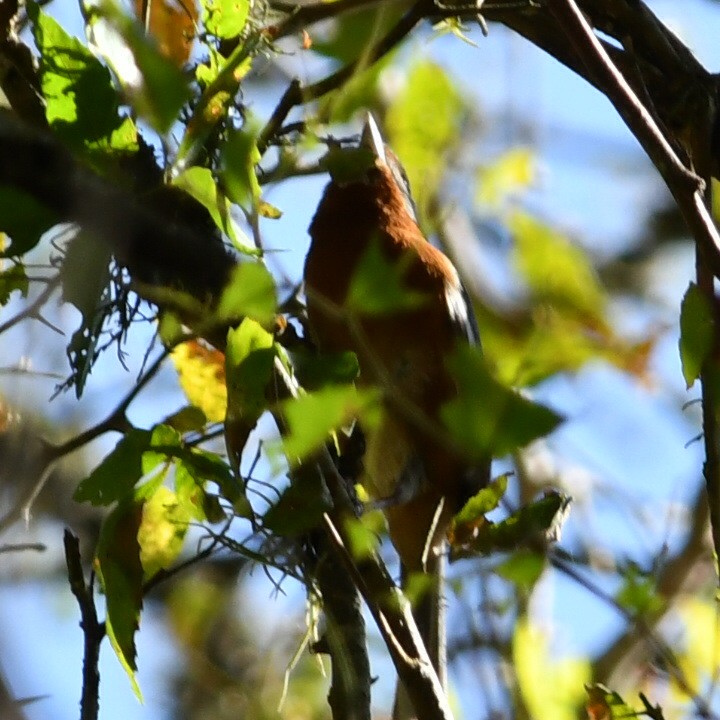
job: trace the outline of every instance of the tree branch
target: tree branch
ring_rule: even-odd
[[[80,720],[97,720],[99,711],[99,685],[100,679],[98,666],[101,641],[105,636],[105,624],[99,622],[94,602],[92,584],[86,584],[81,561],[78,538],[66,529],[64,533],[64,547],[70,588],[78,603],[81,615],[81,627],[83,631],[84,641],[83,676]]]

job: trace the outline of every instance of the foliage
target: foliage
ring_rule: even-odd
[[[370,601],[382,631],[399,604],[376,590],[388,573],[363,574],[380,562],[381,514],[364,512],[352,483],[360,474],[364,429],[380,426],[393,387],[355,387],[364,370],[354,353],[317,354],[311,346],[302,301],[266,238],[293,208],[270,204],[271,180],[284,188],[322,170],[342,184],[367,171],[372,159],[351,139],[328,136],[369,108],[384,122],[390,144],[404,163],[423,230],[456,256],[481,327],[482,348],[460,345],[446,359],[459,395],[440,409],[435,438],[472,464],[495,458],[494,477],[456,515],[449,534],[452,600],[467,601],[468,612],[454,654],[458,661],[492,664],[492,696],[501,697],[507,716],[573,718],[583,706],[593,720],[639,715],[675,717],[690,705],[712,718],[720,641],[714,602],[681,594],[682,583],[705,559],[705,496],[693,507],[686,537],[639,561],[620,557],[609,572],[592,546],[560,543],[560,529],[575,510],[556,464],[547,472],[532,466],[532,453],[560,443],[579,424],[577,408],[553,400],[552,388],[599,364],[636,386],[649,385],[653,354],[665,331],[655,326],[630,334],[618,319],[617,304],[634,293],[570,232],[537,208],[532,198],[541,174],[532,148],[515,146],[478,168],[468,151],[478,129],[479,112],[452,72],[428,53],[402,54],[406,12],[382,2],[346,15],[344,2],[299,6],[237,0],[122,5],[114,0],[82,2],[85,37],[75,38],[38,2],[2,15],[2,53],[21,47],[11,17],[30,27],[36,68],[26,80],[26,102],[43,111],[40,122],[9,94],[0,125],[17,128],[17,143],[53,150],[46,170],[28,166],[0,183],[0,306],[24,308],[0,325],[0,335],[39,319],[50,336],[50,298],[58,287],[62,304],[74,308],[62,348],[69,362],[57,393],[73,386],[77,399],[102,389],[107,366],[142,357],[142,367],[115,408],[102,402],[103,419],[61,441],[39,440],[37,476],[0,528],[28,515],[56,463],[77,450],[86,451],[87,467],[62,494],[95,522],[89,605],[95,576],[105,599],[104,632],[140,700],[138,642],[149,598],[159,598],[187,663],[186,680],[197,697],[197,717],[273,717],[282,696],[284,717],[326,717],[324,682],[313,655],[328,655],[337,674],[332,603],[320,580],[328,543],[351,570],[349,575]],[[558,654],[536,607],[551,578],[568,578],[623,617],[628,627],[603,655]],[[340,321],[353,333],[393,312],[421,313],[426,297],[408,288],[410,268],[391,263],[373,243],[360,261]],[[698,274],[679,307],[679,352],[685,385],[717,395],[717,307],[712,278]],[[279,592],[300,587],[308,605],[305,632],[281,632],[264,648],[248,607],[248,619],[234,612],[232,585],[259,565]],[[486,292],[472,263],[447,238],[458,173],[470,190],[462,200],[475,228],[498,234],[497,265],[510,280],[500,293]],[[283,88],[266,81],[265,68],[318,57],[341,68],[319,83]],[[598,681],[612,676],[643,640],[653,647],[624,679],[623,696],[641,698],[640,711]],[[102,458],[87,449],[92,441],[110,432],[120,435]],[[15,416],[0,396],[0,435],[9,437]],[[175,412],[161,399],[161,378],[183,400]],[[285,224],[284,248],[301,247],[305,233]],[[311,36],[314,14],[336,18],[330,31]],[[460,20],[448,18],[435,28],[464,38]],[[662,661],[668,677],[645,681],[656,658]],[[318,638],[318,609],[326,601],[327,633]],[[304,32],[287,58],[281,39]],[[615,518],[602,527],[604,539],[616,534]],[[302,121],[287,121],[296,105],[303,105]],[[706,418],[720,415],[704,395]],[[190,700],[177,716],[195,717]],[[68,182],[43,185],[56,172]],[[274,96],[273,113],[260,99]],[[102,352],[115,347],[117,363]],[[580,497],[578,514],[592,504]]]

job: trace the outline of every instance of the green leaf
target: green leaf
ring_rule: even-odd
[[[514,553],[506,560],[495,567],[497,574],[502,577],[520,587],[528,591],[532,588],[540,577],[546,565],[546,559],[544,555],[531,550],[519,550]]]
[[[479,170],[477,177],[478,186],[476,191],[475,200],[479,205],[495,211],[501,210],[508,200],[526,190],[534,182],[535,174],[534,152],[527,148],[515,148],[505,153],[492,164]]]
[[[142,514],[142,503],[130,500],[120,503],[105,519],[102,526],[94,565],[106,596],[106,630],[112,646],[122,666],[128,674],[135,694],[142,703],[142,696],[136,677],[136,657],[135,634],[138,629],[142,604],[143,569],[140,557],[140,548],[138,537]]]
[[[190,167],[172,180],[174,185],[182,189],[203,205],[208,211],[218,229],[229,237],[235,248],[244,254],[258,257],[260,251],[251,245],[242,231],[232,217],[231,212],[232,203],[222,194],[210,168]]]
[[[161,485],[146,499],[142,506],[142,518],[136,538],[140,548],[140,557],[145,580],[152,578],[161,570],[169,568],[181,552],[189,523],[193,516],[193,508],[181,502],[178,495],[167,487]]]
[[[636,616],[655,617],[664,609],[665,603],[663,599],[658,593],[656,579],[642,574],[635,566],[630,566],[623,575],[623,585],[616,595],[617,602]]]
[[[236,320],[246,316],[255,320],[263,326],[269,327],[273,322],[277,306],[275,285],[273,277],[264,265],[259,262],[244,262],[234,268],[230,281],[222,293],[217,312],[220,319]]]
[[[330,384],[347,384],[353,382],[359,375],[359,364],[356,354],[350,351],[332,354],[328,353],[318,354],[301,348],[292,351],[291,356],[294,371],[302,387],[311,390]]]
[[[378,315],[405,310],[415,309],[428,300],[426,295],[409,289],[404,281],[412,257],[408,254],[402,256],[398,261],[392,262],[383,255],[378,241],[371,241],[356,268],[347,297],[347,309],[362,315]]]
[[[388,109],[386,120],[389,142],[403,163],[413,192],[421,223],[429,216],[429,205],[437,195],[447,164],[448,151],[460,142],[465,102],[453,79],[440,65],[430,61],[422,60],[413,65],[408,73],[404,87],[394,98]]]
[[[248,438],[268,404],[266,392],[272,375],[275,356],[274,337],[255,321],[250,318],[245,318],[238,328],[229,329],[225,353],[225,371],[228,396],[227,415],[225,423],[226,441],[229,454],[239,466],[239,460]]]
[[[141,465],[143,477],[149,475],[155,472],[159,466],[168,463],[168,458],[173,456],[182,450],[182,439],[180,433],[175,429],[167,425],[159,424],[152,429],[150,443],[143,455],[141,459]]]
[[[353,386],[333,386],[283,402],[283,410],[289,429],[283,443],[289,462],[294,465],[322,446],[328,439],[332,432],[348,424],[358,417],[363,416],[366,423],[377,422],[380,403],[380,393],[375,390],[358,390]]]
[[[79,328],[73,335],[67,349],[67,354],[73,373],[72,380],[75,386],[76,396],[80,397],[98,354],[98,344],[107,316],[111,311],[110,303],[106,302],[109,292],[111,256],[107,248],[86,233],[80,231],[68,244],[60,273],[64,299],[77,307],[81,314],[82,320]]]
[[[472,523],[472,533],[463,532],[463,529],[456,520],[454,528],[455,539],[452,548],[452,557],[457,558],[484,555],[500,551],[512,551],[539,541],[546,542],[557,539],[560,526],[565,519],[570,505],[570,498],[558,492],[549,492],[542,498],[520,509],[502,521],[495,523],[486,520],[482,523]]]
[[[458,385],[458,396],[441,408],[441,418],[455,439],[470,457],[480,460],[489,456],[500,457],[552,432],[561,421],[561,417],[547,407],[534,403],[497,382],[488,372],[480,348],[461,345],[448,360],[448,366]]]
[[[202,76],[206,87],[195,107],[192,116],[187,124],[185,133],[180,143],[172,170],[172,175],[193,164],[196,158],[206,147],[206,141],[217,125],[227,118],[227,112],[236,94],[243,79],[251,69],[253,56],[260,42],[260,33],[251,33],[244,41],[240,43],[226,60],[218,55],[211,55],[212,65]]]
[[[514,240],[514,261],[536,299],[589,317],[604,325],[604,313],[607,303],[606,295],[585,253],[579,248],[571,244],[565,236],[523,212],[515,211],[507,221]]]
[[[474,522],[493,510],[498,506],[507,489],[508,475],[504,474],[491,481],[487,487],[483,488],[471,498],[466,503],[454,519],[455,524],[464,524]]]
[[[15,262],[9,268],[0,272],[0,306],[5,305],[13,292],[19,291],[22,297],[27,297],[29,283],[24,265],[19,262]]]
[[[80,232],[68,243],[60,273],[62,284],[63,301],[72,303],[81,313],[84,326],[90,326],[97,313],[110,279],[110,269],[111,255],[106,246],[84,232]]]
[[[53,130],[71,147],[92,150],[107,150],[133,152],[137,150],[137,131],[131,119],[120,117],[118,95],[107,70],[79,39],[69,36],[53,18],[41,11],[35,3],[28,3],[28,14],[33,22],[33,33],[40,55],[41,89],[46,102],[46,117]]]
[[[149,430],[132,429],[122,437],[112,452],[94,469],[90,475],[79,484],[73,496],[76,502],[89,502],[95,505],[108,505],[129,496],[138,480],[143,476],[142,459],[144,453],[150,445],[152,434]]]
[[[205,429],[208,423],[208,418],[201,408],[194,405],[187,405],[163,419],[162,424],[170,426],[182,434],[193,432],[200,432]]]
[[[377,529],[372,523],[367,521],[367,513],[360,518],[350,517],[346,517],[344,521],[344,525],[348,547],[351,556],[357,563],[367,559],[378,550],[380,543],[380,535]]]
[[[7,234],[11,242],[9,246],[0,252],[0,257],[17,257],[24,254],[36,246],[44,233],[54,226],[58,221],[57,216],[34,198],[23,192],[12,187],[0,185],[0,231]]]
[[[640,717],[643,715],[626,704],[622,697],[616,692],[609,690],[606,686],[599,684],[586,684],[585,688],[588,698],[585,704],[589,720],[630,720],[633,718]]]
[[[236,515],[240,517],[251,518],[255,515],[243,489],[239,483],[231,467],[218,455],[198,448],[186,449],[179,455],[183,469],[191,475],[197,485],[203,487],[207,481],[213,482],[219,487],[222,497],[230,502]],[[207,510],[208,502],[207,495],[203,500],[203,505]]]
[[[318,526],[324,513],[330,509],[332,504],[328,491],[319,475],[314,469],[301,467],[293,475],[292,483],[283,493],[277,503],[270,507],[263,517],[263,524],[267,529],[284,537],[296,537]]]
[[[165,134],[178,119],[180,109],[190,96],[189,86],[181,70],[168,58],[161,53],[152,37],[146,34],[142,25],[133,18],[125,14],[117,0],[86,0],[83,7],[88,25],[88,34],[115,73],[136,111],[159,133]]]
[[[683,376],[689,389],[700,375],[704,364],[710,353],[714,343],[715,325],[712,308],[706,297],[695,283],[690,283],[681,303],[679,347]]]
[[[246,123],[241,130],[231,132],[222,150],[223,172],[224,184],[227,189],[229,197],[248,212],[257,207],[261,194],[261,189],[255,169],[261,158],[257,143],[257,139],[260,129],[259,123],[252,120]]]
[[[181,458],[177,458],[174,464],[174,474],[176,501],[182,509],[182,514],[189,520],[203,521],[208,519],[205,511],[207,504],[207,494],[204,487],[204,482],[196,478],[188,466]]]
[[[206,31],[212,35],[222,39],[233,38],[239,35],[244,28],[247,20],[250,6],[249,0],[203,0],[203,23]]]

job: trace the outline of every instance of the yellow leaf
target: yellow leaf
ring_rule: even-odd
[[[518,622],[513,641],[513,656],[520,689],[531,716],[537,720],[548,718],[555,720],[575,720],[577,710],[584,702],[585,694],[584,685],[590,682],[591,668],[589,661],[584,658],[569,658],[561,660],[553,660],[550,655],[546,636],[540,629],[532,625],[526,617]]]
[[[684,629],[684,650],[677,653],[677,659],[691,691],[699,691],[702,684],[715,676],[720,665],[720,625],[717,606],[710,601],[694,597],[686,597],[678,604],[677,613]],[[683,703],[689,701],[687,690],[672,682],[671,687],[673,694]]]
[[[225,419],[227,403],[227,393],[225,379],[225,362],[223,354],[196,341],[189,341],[177,346],[172,353],[172,358],[179,376],[180,385],[191,404],[201,409],[209,422],[220,422]]]
[[[179,503],[175,492],[161,485],[143,505],[142,518],[136,539],[140,546],[140,556],[145,578],[152,578],[160,569],[167,569],[177,557],[182,547],[190,518],[184,506]]]

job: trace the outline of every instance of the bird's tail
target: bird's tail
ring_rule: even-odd
[[[445,572],[445,552],[439,552],[427,558],[426,569],[427,583],[422,583],[423,587],[419,597],[413,605],[413,616],[424,645],[444,691],[447,689],[446,624],[446,605],[443,593],[443,584]],[[392,716],[393,720],[416,720],[417,715],[403,684],[398,680]],[[403,566],[401,582],[404,590],[408,589],[410,577]]]

